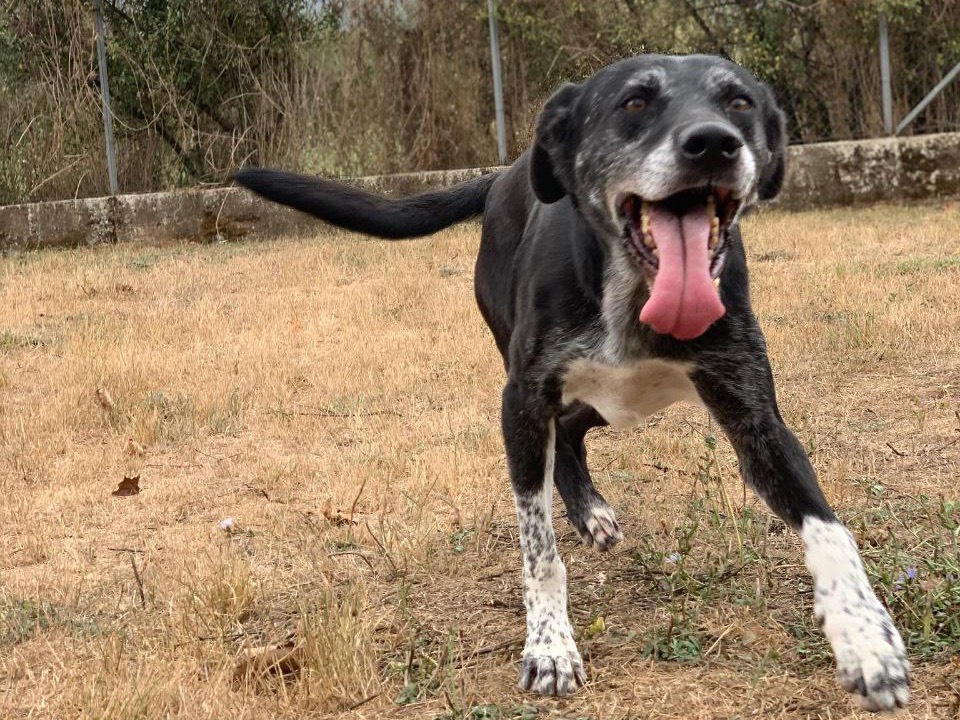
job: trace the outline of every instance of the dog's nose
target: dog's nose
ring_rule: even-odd
[[[681,132],[678,139],[681,152],[686,159],[694,161],[699,165],[718,166],[726,165],[737,158],[743,143],[741,137],[730,126],[717,122],[703,122],[688,127]]]

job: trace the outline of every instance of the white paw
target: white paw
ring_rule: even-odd
[[[873,711],[889,710],[905,706],[909,700],[910,666],[902,640],[888,613],[874,593],[862,566],[855,542],[847,530],[837,522],[808,517],[804,519],[801,532],[806,548],[806,562],[814,578],[815,596],[814,613],[836,656],[838,680],[846,691],[859,694],[863,708]]]
[[[623,535],[612,508],[605,503],[601,505],[592,505],[588,512],[582,520],[582,524],[574,523],[583,542],[599,551],[604,551],[608,550],[623,540]]]
[[[522,690],[548,696],[568,696],[574,694],[587,680],[580,655],[571,641],[572,650],[561,650],[545,647],[530,647],[524,650],[519,685]]]
[[[909,702],[910,668],[903,642],[888,613],[870,588],[833,580],[829,584],[816,590],[815,614],[836,655],[838,681],[846,691],[858,694],[865,709],[873,711],[890,710],[904,706]]]
[[[585,683],[585,674],[581,658],[572,634],[572,629],[566,619],[564,607],[563,620],[559,621],[554,617],[546,617],[538,623],[528,625],[528,635],[523,655],[519,686],[523,690],[551,696],[566,696],[572,694]]]

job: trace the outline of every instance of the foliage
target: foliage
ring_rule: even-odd
[[[242,163],[268,164],[339,175],[491,164],[496,161],[486,3],[469,0],[104,0],[109,70],[116,128],[121,191],[132,192],[222,182]],[[498,4],[510,155],[515,158],[526,146],[539,106],[560,82],[581,79],[613,60],[640,52],[708,52],[726,55],[751,68],[774,87],[788,115],[791,139],[802,142],[878,135],[882,132],[876,38],[878,12],[885,12],[890,29],[895,115],[901,118],[960,57],[960,18],[953,0],[797,0],[683,0],[500,0]],[[0,18],[0,141],[0,203],[101,194],[107,184],[92,4],[83,0],[10,0]],[[945,131],[960,127],[960,89],[955,82],[919,116],[911,132]]]
[[[864,554],[871,577],[883,601],[890,611],[912,656],[930,658],[950,653],[960,645],[960,502],[921,495],[916,497],[888,499],[879,507],[860,520],[864,527],[870,527],[873,532],[864,534],[868,541]],[[886,489],[880,484],[871,487],[872,495],[883,497]]]

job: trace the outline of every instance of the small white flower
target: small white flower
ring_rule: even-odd
[[[226,518],[221,520],[219,526],[222,531],[227,532],[231,532],[234,526],[234,522],[233,518]]]
[[[681,556],[678,552],[673,552],[666,560],[668,563],[675,564],[679,563]]]

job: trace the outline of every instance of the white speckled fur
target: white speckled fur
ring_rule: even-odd
[[[584,544],[591,546],[600,551],[606,550],[622,541],[623,535],[616,518],[614,510],[608,505],[604,504],[591,506],[589,511],[590,515],[586,520],[587,534],[579,533]]]
[[[891,709],[908,703],[910,664],[906,657],[904,645],[889,615],[871,588],[853,538],[841,524],[809,516],[804,519],[800,534],[804,542],[807,566],[814,578],[815,596],[814,612],[834,650],[839,681],[846,690],[859,693],[864,707],[870,710]]]
[[[612,218],[618,218],[620,213],[619,204],[625,195],[634,194],[648,201],[659,201],[677,192],[680,183],[681,171],[676,159],[678,153],[672,135],[644,155],[641,142],[628,145],[624,149],[625,156],[643,158],[631,172],[617,181],[612,182],[606,193],[607,208]],[[749,145],[744,145],[730,173],[736,177],[736,184],[730,187],[733,197],[741,199],[751,198],[755,191],[757,176],[757,162]]]
[[[522,689],[549,695],[570,695],[586,680],[581,658],[576,646],[567,612],[567,594],[566,571],[557,551],[555,536],[552,525],[552,502],[556,431],[554,421],[550,420],[543,487],[535,496],[517,498],[517,512],[523,561],[523,592],[527,618],[527,635],[519,684]]]

